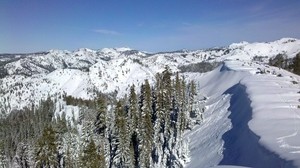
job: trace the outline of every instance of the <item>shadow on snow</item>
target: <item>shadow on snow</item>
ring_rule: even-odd
[[[295,167],[291,161],[288,161],[281,158],[276,154],[270,151],[260,144],[259,143],[260,136],[258,136],[249,129],[248,123],[252,118],[252,113],[251,102],[246,92],[246,87],[241,84],[237,84],[225,91],[224,94],[229,94],[231,95],[229,111],[231,111],[229,118],[232,124],[232,129],[225,133],[222,137],[224,144],[223,158],[219,164],[220,165],[232,165],[245,166],[259,168],[290,168]]]

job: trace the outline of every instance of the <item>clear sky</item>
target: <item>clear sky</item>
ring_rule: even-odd
[[[94,49],[100,49],[106,47],[127,47],[152,52],[185,49],[198,49],[219,46],[226,46],[233,42],[247,41],[251,42],[258,41],[271,41],[286,37],[300,38],[300,0],[0,0],[0,53],[32,52],[53,49],[62,49],[73,50],[84,47]]]

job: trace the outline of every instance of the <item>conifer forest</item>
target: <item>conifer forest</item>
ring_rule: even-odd
[[[12,112],[5,118],[0,119],[0,168],[11,167],[19,167],[23,168],[38,167],[55,168],[53,167],[70,168],[85,167],[89,168],[138,167],[182,167],[182,163],[188,158],[187,142],[182,139],[185,130],[190,129],[196,124],[201,122],[203,109],[199,109],[200,106],[195,106],[196,86],[197,84],[193,81],[187,81],[177,73],[172,75],[170,70],[167,66],[162,73],[157,73],[155,77],[156,81],[152,84],[146,79],[143,84],[139,87],[132,85],[128,93],[123,98],[116,98],[116,96],[98,93],[97,98],[92,100],[85,100],[69,96],[63,95],[63,99],[67,105],[76,106],[80,109],[78,119],[73,118],[67,118],[65,112],[61,115],[55,115],[55,109],[60,107],[55,99],[49,97],[45,100],[41,101],[38,106],[27,107],[21,110],[16,110]]]

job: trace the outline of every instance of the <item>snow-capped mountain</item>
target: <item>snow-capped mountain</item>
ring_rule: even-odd
[[[192,51],[183,50],[171,52],[155,53],[149,53],[127,48],[106,48],[99,50],[93,50],[84,48],[73,51],[51,50],[47,52],[28,54],[0,54],[0,101],[1,115],[5,116],[15,109],[21,109],[27,106],[37,105],[41,99],[45,99],[50,96],[59,100],[60,105],[64,104],[65,108],[57,108],[63,111],[71,108],[77,118],[76,108],[62,103],[62,95],[70,95],[74,97],[86,99],[93,99],[98,92],[106,94],[115,94],[119,99],[128,93],[132,84],[139,86],[148,78],[150,85],[155,84],[155,74],[164,70],[165,66],[169,66],[172,72],[179,72],[187,81],[195,80],[198,89],[197,100],[205,105],[204,120],[197,126],[184,134],[184,139],[189,145],[189,157],[182,164],[188,167],[209,167],[219,165],[231,165],[261,167],[300,167],[300,140],[299,136],[300,122],[300,77],[285,70],[267,65],[268,61],[280,54],[285,55],[288,60],[300,53],[300,40],[291,38],[284,38],[273,42],[263,43],[252,43],[244,42],[232,44],[226,47]],[[69,112],[66,117],[71,117]]]
[[[116,92],[120,96],[125,94],[130,85],[134,84],[138,85],[146,79],[153,83],[155,73],[162,71],[167,64],[173,71],[180,71],[180,67],[201,62],[221,62],[225,60],[233,60],[250,61],[257,57],[261,57],[263,62],[267,62],[269,58],[276,56],[278,54],[285,54],[289,57],[294,57],[300,50],[300,40],[289,38],[285,38],[277,41],[266,43],[250,43],[244,42],[233,44],[227,47],[202,50],[190,51],[185,50],[172,52],[158,53],[152,54],[126,48],[106,48],[99,50],[94,50],[82,48],[72,52],[64,50],[51,50],[47,52],[28,54],[12,54],[8,55],[2,54],[0,57],[2,74],[0,99],[2,111],[7,113],[14,109],[20,109],[30,104],[35,103],[49,95],[65,94],[86,99],[92,98],[95,94],[95,91],[106,93],[111,93]]]

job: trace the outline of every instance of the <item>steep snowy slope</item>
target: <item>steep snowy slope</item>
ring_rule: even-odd
[[[221,66],[213,71],[203,75],[195,74],[189,74],[189,77],[198,81],[202,81],[200,84],[199,95],[208,97],[206,104],[206,110],[203,123],[191,131],[186,133],[186,139],[189,140],[191,161],[187,165],[187,167],[208,167],[218,165],[233,165],[255,167],[300,167],[300,138],[299,134],[300,124],[300,84],[300,77],[280,69],[250,62],[234,61],[227,61]]]

